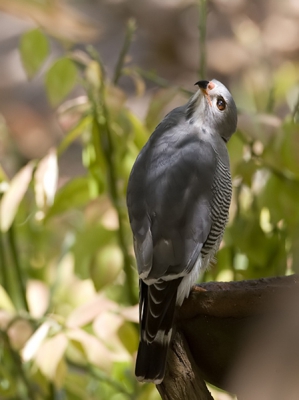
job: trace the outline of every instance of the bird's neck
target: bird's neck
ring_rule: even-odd
[[[187,104],[186,111],[186,120],[192,125],[205,133],[205,132],[211,134],[211,128],[208,122],[208,111],[206,108],[210,106],[208,106],[201,91],[199,89],[194,95]]]

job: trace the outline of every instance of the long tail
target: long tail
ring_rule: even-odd
[[[139,302],[141,334],[136,364],[135,374],[139,381],[152,382],[156,384],[160,384],[164,377],[168,350],[171,339],[174,316],[177,294],[177,290],[182,278],[169,281],[163,281],[148,286],[144,282],[140,280],[140,298]]]

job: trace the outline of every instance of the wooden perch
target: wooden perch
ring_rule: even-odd
[[[176,332],[169,352],[165,379],[157,388],[164,400],[212,400],[212,396],[207,389],[204,380],[220,388],[237,394],[239,400],[274,400],[299,398],[299,386],[298,382],[299,370],[299,275],[246,281],[222,283],[214,282],[198,285],[192,291],[189,297],[177,311],[175,324]],[[288,391],[294,396],[289,398],[283,387],[288,381]]]

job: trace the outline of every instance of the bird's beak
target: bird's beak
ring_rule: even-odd
[[[196,81],[195,85],[198,85],[204,95],[207,99],[210,106],[212,106],[212,105],[208,91],[214,88],[215,86],[215,84],[211,81],[202,80],[197,82]]]
[[[203,80],[196,82],[195,85],[198,85],[200,89],[205,90],[206,90],[209,84],[209,81]]]

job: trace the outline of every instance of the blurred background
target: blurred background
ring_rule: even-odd
[[[153,71],[173,84],[183,86],[191,91],[198,76],[200,54],[199,31],[199,14],[197,1],[169,0],[161,2],[153,0],[137,1],[120,0],[108,1],[16,1],[0,1],[1,16],[0,33],[1,113],[9,128],[15,153],[26,159],[41,157],[61,139],[62,133],[56,117],[47,100],[44,85],[44,72],[54,59],[64,54],[66,48],[84,48],[84,45],[92,43],[99,52],[107,71],[108,76],[112,76],[122,44],[127,20],[132,16],[136,20],[137,30],[129,53],[132,63],[143,69]],[[276,117],[284,117],[295,104],[298,87],[293,83],[297,76],[296,62],[298,62],[299,6],[297,0],[287,0],[283,4],[277,0],[248,1],[244,0],[216,0],[207,2],[208,11],[206,40],[207,56],[207,79],[215,77],[231,88],[240,109],[250,113],[257,111],[265,112],[272,106],[271,101],[279,100],[279,104],[274,104]],[[29,82],[23,67],[18,49],[21,34],[39,25],[47,32],[60,40],[51,40],[51,54],[37,75]],[[149,100],[156,87],[154,83],[148,84],[145,94],[137,99],[132,84],[128,79],[122,78],[120,84],[126,91],[130,106],[141,118],[145,116]],[[80,158],[77,153],[76,161],[70,156],[71,169],[79,168]],[[281,97],[287,93],[287,97],[281,103]],[[10,174],[15,170],[8,166]],[[6,157],[3,150],[1,158]]]
[[[0,359],[0,397],[4,399],[160,399],[154,387],[136,384],[133,371],[138,339],[137,291],[138,286],[125,203],[126,183],[135,158],[156,125],[170,109],[185,102],[195,90],[194,83],[200,78],[221,80],[231,90],[239,111],[238,130],[229,143],[234,192],[229,224],[216,262],[204,276],[204,280],[237,280],[298,273],[299,261],[299,6],[298,0],[192,0],[84,0],[0,0],[0,267]],[[213,388],[215,399],[224,400],[234,398]]]

